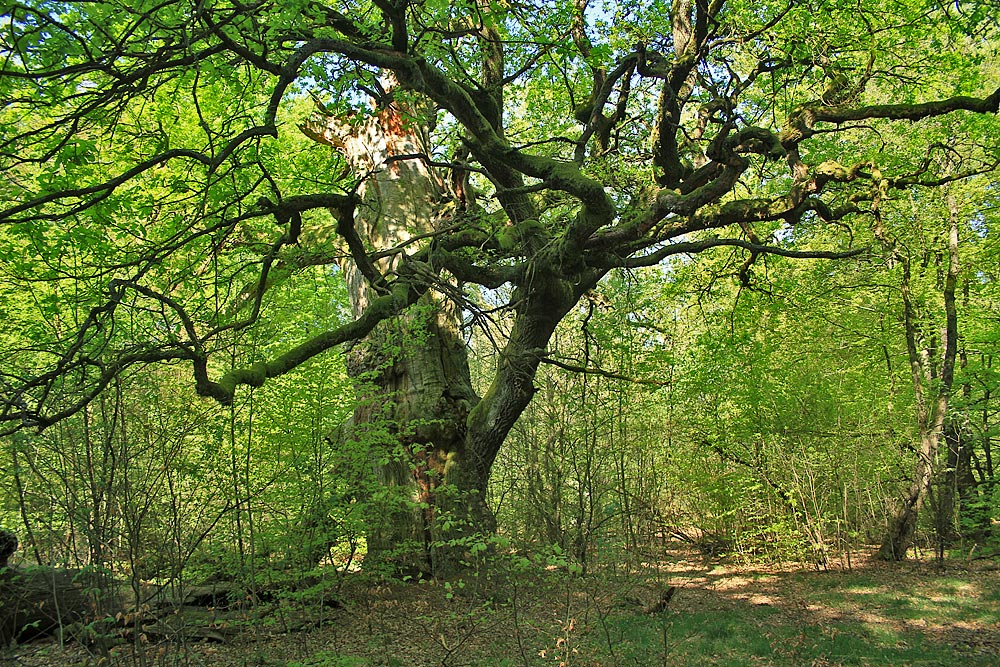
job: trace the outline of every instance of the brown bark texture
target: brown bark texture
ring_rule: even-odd
[[[377,481],[386,493],[384,503],[373,503],[369,518],[368,552],[370,561],[389,561],[404,570],[438,574],[451,567],[462,555],[461,540],[476,532],[491,532],[495,523],[484,499],[489,467],[478,442],[471,438],[467,425],[471,409],[481,400],[473,389],[461,326],[461,313],[456,296],[460,284],[428,274],[428,280],[437,283],[400,317],[381,323],[349,352],[348,369],[358,388],[360,403],[343,435],[352,440],[377,439],[388,430],[390,435],[375,444],[373,455]],[[414,236],[431,234],[450,222],[465,203],[465,193],[456,191],[455,182],[415,155],[426,155],[424,120],[419,107],[392,102],[372,115],[364,124],[349,125],[328,116],[306,128],[308,134],[339,149],[362,180],[356,193],[360,201],[352,227],[367,250],[401,248]],[[378,287],[355,258],[347,255],[339,264],[348,283],[353,312],[359,316],[377,296]],[[373,262],[380,276],[396,272],[403,249]]]

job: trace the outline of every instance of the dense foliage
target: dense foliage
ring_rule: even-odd
[[[582,569],[621,549],[636,554],[672,538],[748,558],[842,559],[886,537],[886,557],[902,557],[913,542],[945,548],[991,545],[1000,504],[992,446],[996,439],[997,265],[994,171],[1000,163],[996,18],[986,2],[607,2],[87,2],[6,3],[0,25],[0,443],[0,523],[22,535],[21,557],[44,563],[86,565],[159,581],[221,572],[255,581],[263,571],[356,565],[377,533],[401,551],[455,546],[460,560],[543,544]]]

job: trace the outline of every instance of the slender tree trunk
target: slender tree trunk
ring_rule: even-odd
[[[942,549],[962,536],[961,515],[962,509],[977,485],[973,470],[972,443],[974,439],[965,420],[960,421],[952,419],[945,435],[948,446],[947,463],[943,478],[940,496],[938,524],[939,540]],[[962,383],[962,394],[964,403],[969,406],[973,389],[967,376]],[[968,352],[963,344],[958,353],[959,368],[964,371],[968,366]],[[964,281],[962,291],[962,306],[968,309],[970,296],[969,283]]]
[[[948,446],[946,466],[942,476],[938,507],[939,516],[938,523],[939,539],[944,547],[962,537],[959,521],[962,506],[976,485],[976,481],[972,471],[972,450],[970,444],[972,440],[961,426],[950,422],[945,431],[945,441]]]
[[[984,389],[983,404],[981,415],[981,429],[983,434],[983,451],[985,466],[983,480],[993,485],[995,478],[994,464],[992,452],[992,438],[989,434],[991,430],[991,419],[990,406],[991,392],[989,386]],[[983,355],[982,364],[988,369],[992,370],[992,355]]]
[[[877,556],[885,560],[902,560],[913,543],[920,509],[930,492],[934,477],[935,462],[944,439],[944,427],[947,415],[957,353],[957,317],[955,293],[959,267],[958,248],[958,209],[954,198],[949,195],[948,264],[942,288],[945,312],[945,326],[941,334],[943,354],[940,360],[940,375],[936,372],[938,361],[932,346],[920,347],[917,314],[912,298],[910,264],[909,258],[894,250],[897,259],[902,262],[903,272],[902,292],[905,334],[913,384],[920,441],[913,479],[897,513],[892,520]]]

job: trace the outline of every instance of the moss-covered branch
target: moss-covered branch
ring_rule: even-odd
[[[209,380],[206,358],[200,357],[194,361],[194,367],[197,394],[210,397],[226,405],[231,404],[237,387],[241,385],[259,387],[268,379],[283,375],[321,353],[341,344],[361,339],[373,330],[377,324],[398,314],[417,301],[427,289],[428,285],[418,286],[398,282],[393,285],[392,292],[374,299],[365,311],[356,320],[337,328],[319,334],[274,358],[245,367],[230,370],[217,381]]]

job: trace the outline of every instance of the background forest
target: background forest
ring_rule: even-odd
[[[903,328],[899,270],[875,258],[814,262],[769,259],[753,289],[741,288],[730,253],[612,276],[560,326],[552,346],[567,363],[602,370],[584,374],[546,366],[536,380],[540,393],[515,427],[488,494],[500,531],[519,550],[558,548],[584,568],[592,558],[614,558],[673,539],[690,540],[709,550],[746,559],[840,561],[879,542],[912,478],[918,441],[915,400]],[[262,567],[311,567],[331,561],[342,566],[364,554],[366,503],[405,501],[381,498],[369,464],[371,442],[332,439],[354,407],[354,389],[336,352],[223,406],[196,398],[186,372],[146,367],[120,377],[85,410],[40,433],[19,432],[5,439],[3,524],[23,536],[23,558],[43,563],[133,570],[143,579],[179,576],[186,568],[243,577]],[[993,528],[999,510],[991,445],[996,437],[993,356],[996,334],[994,245],[979,222],[964,229],[960,249],[969,259],[960,282],[959,323],[963,336],[946,448],[937,453],[928,508],[919,533],[922,548],[996,549]],[[269,323],[249,344],[263,348],[283,345],[287,330],[308,330],[304,311],[342,318],[346,300],[338,274],[317,271],[278,289]],[[939,248],[919,249],[915,292],[920,304],[921,328],[933,340],[942,327]],[[8,293],[5,307],[45,328],[43,302]],[[931,210],[916,242],[939,240],[945,212]],[[490,363],[494,350],[486,334],[470,338],[475,366]]]
[[[556,567],[577,575],[659,560],[679,544],[710,558],[848,569],[869,557],[996,558],[1000,499],[993,445],[1000,437],[998,188],[1000,76],[995,8],[984,2],[586,2],[262,2],[56,3],[4,4],[0,34],[0,521],[21,543],[9,565],[80,569],[129,584],[137,607],[150,584],[176,589],[228,581],[253,598],[286,581],[339,581],[351,571],[403,580],[504,567]]]

